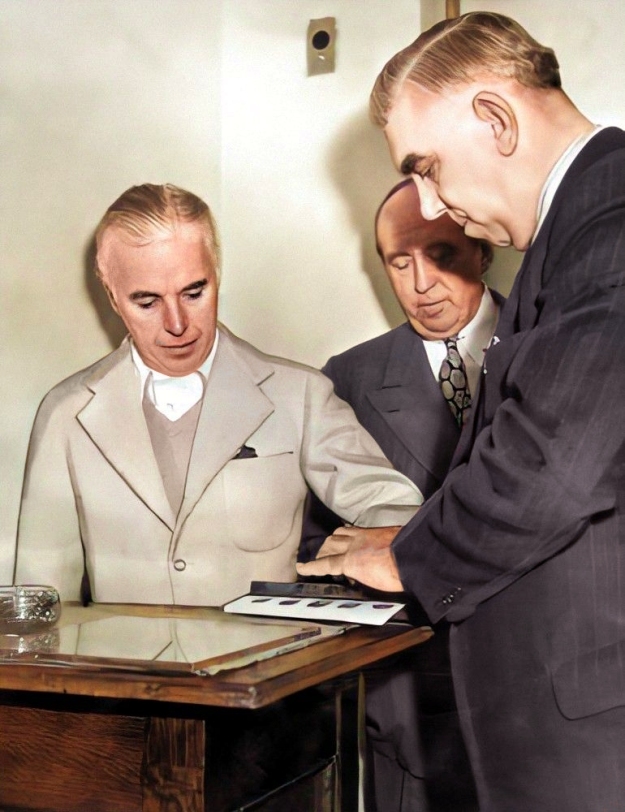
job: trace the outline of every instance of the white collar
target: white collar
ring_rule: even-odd
[[[558,188],[570,166],[589,141],[600,131],[604,129],[604,125],[597,125],[590,133],[580,135],[567,147],[550,172],[543,186],[539,200],[537,211],[537,225],[531,240],[533,242],[548,213]]]
[[[484,285],[484,290],[478,310],[473,318],[458,334],[458,343],[460,348],[464,347],[465,352],[481,367],[483,363],[485,352],[489,345],[495,330],[499,314],[499,310],[488,288]]]
[[[205,384],[209,377],[216,353],[219,339],[219,330],[217,330],[211,351],[198,370],[185,376],[172,377],[151,369],[144,362],[138,352],[132,340],[130,342],[132,359],[140,377],[140,398],[142,399],[145,391],[156,409],[172,421],[177,420],[193,407],[202,398]]]
[[[490,343],[497,324],[499,313],[499,308],[488,288],[484,285],[484,290],[480,304],[476,313],[472,320],[459,332],[457,342],[459,352],[465,365],[470,391],[475,394],[485,353]],[[447,350],[444,340],[429,340],[423,339],[423,345],[434,376],[438,380],[441,365],[446,355]]]

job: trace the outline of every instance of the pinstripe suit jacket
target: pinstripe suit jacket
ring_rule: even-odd
[[[590,140],[566,173],[535,242],[527,252],[486,359],[480,401],[444,486],[397,536],[393,547],[404,587],[419,598],[434,622],[444,617],[458,624],[452,631],[452,665],[460,709],[482,793],[483,809],[517,810],[561,808],[565,790],[548,767],[554,756],[572,781],[579,772],[580,756],[597,767],[596,784],[600,789],[605,775],[595,753],[611,724],[619,726],[620,760],[612,772],[624,773],[625,707],[625,206],[625,132],[609,127]],[[559,721],[598,716],[595,725],[578,724],[579,746],[567,763],[563,745],[571,729]],[[619,808],[620,802],[608,796],[602,808]]]

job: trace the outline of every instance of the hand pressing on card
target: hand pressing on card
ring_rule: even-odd
[[[393,554],[390,547],[391,543],[401,528],[397,526],[370,528],[348,527],[337,528],[332,535],[327,537],[320,549],[314,561],[296,564],[298,574],[304,576],[342,575],[377,590],[400,593],[403,589]]]

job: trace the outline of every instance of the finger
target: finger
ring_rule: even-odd
[[[334,536],[328,536],[317,553],[316,558],[328,557],[327,556],[344,554],[350,546],[351,540],[344,537],[342,538],[337,538]]]
[[[334,555],[325,557],[306,563],[296,563],[296,569],[299,575],[306,576],[322,576],[327,575],[338,576],[343,574],[343,567],[345,555]]]
[[[353,537],[358,532],[360,528],[352,526],[341,526],[336,528],[333,532],[332,536],[346,536]]]

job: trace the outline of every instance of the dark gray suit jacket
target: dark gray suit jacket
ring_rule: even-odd
[[[396,468],[410,478],[427,498],[440,487],[446,475],[460,436],[460,431],[433,375],[423,342],[408,322],[393,330],[331,358],[323,370],[333,381],[336,393],[351,405],[361,423],[376,440]],[[471,808],[471,781],[458,724],[449,665],[447,623],[437,626],[435,638],[397,662],[394,670],[369,678],[367,710],[369,738],[376,750],[397,761],[414,776],[430,780],[434,791],[445,781],[448,802],[458,811]],[[343,522],[311,495],[307,506],[300,559],[313,558],[325,537]],[[504,300],[497,292],[490,291],[500,307]]]
[[[404,587],[421,601],[434,622],[444,618],[457,624],[452,630],[452,667],[463,727],[478,779],[482,809],[525,812],[529,809],[605,810],[622,808],[625,786],[625,133],[611,127],[593,137],[569,168],[537,237],[528,252],[500,320],[497,338],[486,357],[480,401],[446,482],[396,538],[393,547]]]

